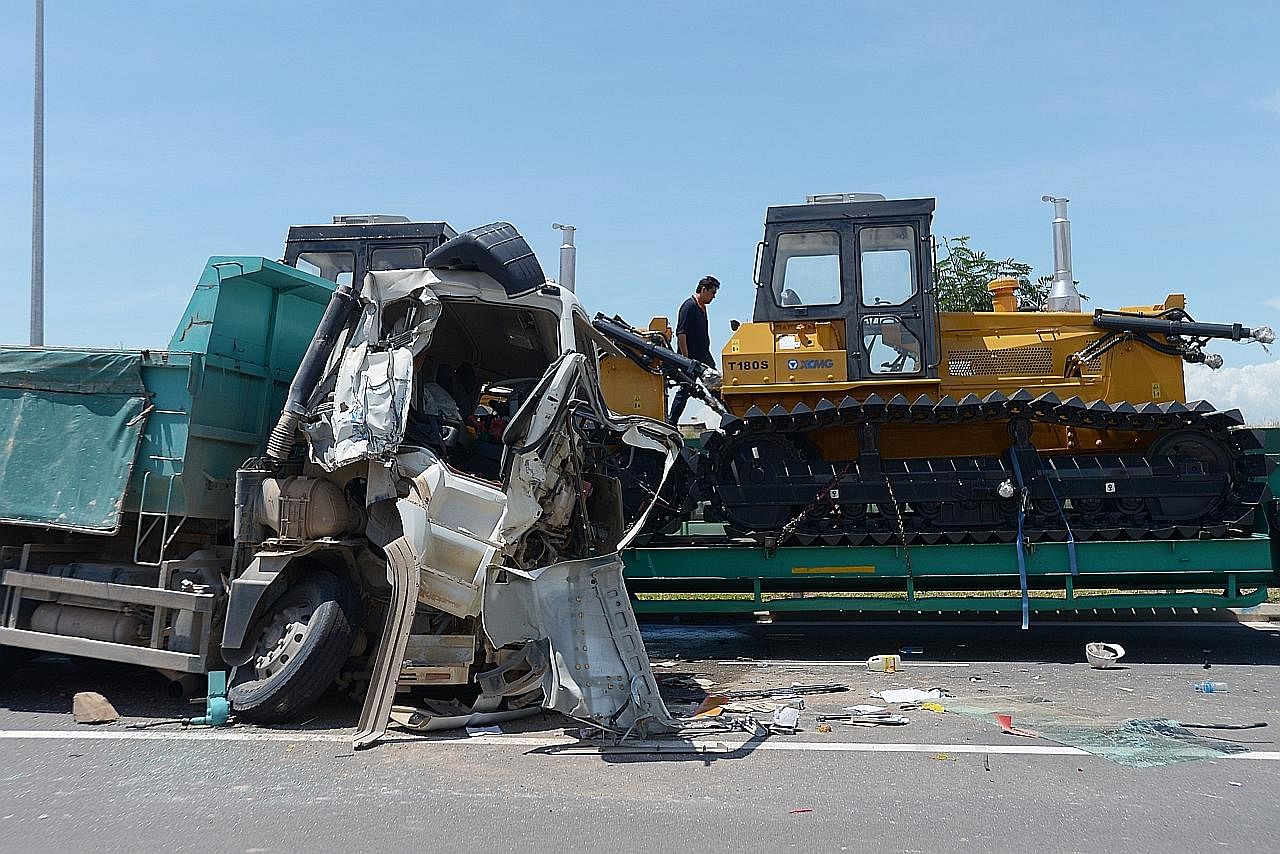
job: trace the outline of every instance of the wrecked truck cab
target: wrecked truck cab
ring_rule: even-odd
[[[233,583],[223,651],[234,670],[230,698],[240,716],[268,721],[289,719],[337,680],[357,692],[365,677],[369,683],[356,743],[375,742],[391,719],[416,729],[505,718],[527,709],[552,708],[609,731],[655,732],[673,725],[657,691],[622,578],[621,550],[644,523],[650,506],[622,500],[627,488],[656,495],[681,446],[677,431],[650,418],[614,415],[604,404],[598,377],[599,348],[607,348],[573,294],[547,282],[527,245],[512,227],[499,224],[459,236],[428,256],[425,269],[369,273],[339,323],[316,334],[333,342],[313,387],[298,391],[291,452],[250,462],[237,479],[237,541],[242,569]],[[431,690],[416,706],[395,706],[395,695],[419,687]],[[627,471],[650,473],[639,488]]]

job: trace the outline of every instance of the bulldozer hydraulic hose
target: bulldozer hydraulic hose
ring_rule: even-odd
[[[1135,315],[1131,313],[1110,311],[1099,309],[1094,312],[1093,325],[1102,329],[1124,332],[1155,334],[1188,338],[1212,338],[1238,341],[1255,339],[1268,344],[1274,336],[1269,328],[1263,327],[1252,329],[1241,324],[1218,324]]]
[[[674,373],[678,375],[673,378],[692,382],[703,376],[708,367],[700,362],[648,341],[644,337],[617,323],[602,316],[597,316],[592,325],[599,331],[619,344],[645,357],[658,361],[666,374]]]

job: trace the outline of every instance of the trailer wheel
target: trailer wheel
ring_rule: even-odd
[[[360,608],[359,596],[350,583],[328,571],[312,571],[292,585],[253,626],[249,636],[255,644],[254,657],[244,665],[233,669],[228,697],[237,716],[262,723],[276,723],[288,721],[318,700],[333,682],[352,650],[359,622]]]

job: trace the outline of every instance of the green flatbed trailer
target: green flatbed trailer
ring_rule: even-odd
[[[1280,541],[1268,535],[1276,517],[1277,501],[1268,499],[1259,512],[1251,536],[1209,540],[1092,541],[1075,543],[1075,574],[1072,570],[1071,547],[1065,542],[1037,542],[1025,546],[1026,583],[1025,605],[1016,546],[1010,543],[910,546],[786,546],[770,549],[745,540],[729,540],[720,524],[687,522],[680,533],[626,553],[626,579],[640,615],[701,615],[844,612],[956,613],[967,612],[1078,612],[1121,609],[1185,608],[1204,609],[1250,607],[1266,600],[1270,586],[1280,584]],[[1280,456],[1280,428],[1263,429],[1264,451],[1274,459]],[[1271,476],[1272,493],[1280,493],[1279,467]]]

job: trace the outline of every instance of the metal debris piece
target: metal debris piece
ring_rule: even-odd
[[[838,693],[850,690],[847,685],[832,682],[805,685],[795,684],[790,686],[764,689],[749,689],[717,692],[718,696],[728,699],[756,699],[789,697],[813,694]]]
[[[474,728],[490,726],[540,713],[542,709],[538,706],[496,711],[499,699],[482,696],[470,709],[459,702],[439,701],[424,701],[419,707],[393,706],[389,715],[391,722],[399,727],[416,732],[433,732],[467,727],[468,731]]]
[[[820,715],[816,718],[821,722],[832,721],[846,725],[867,727],[887,725],[896,726],[910,724],[910,719],[904,716],[890,713],[869,713],[867,714],[836,714]]]
[[[798,730],[800,714],[800,709],[794,706],[783,706],[774,712],[772,723],[770,729],[772,733],[795,734]]]

